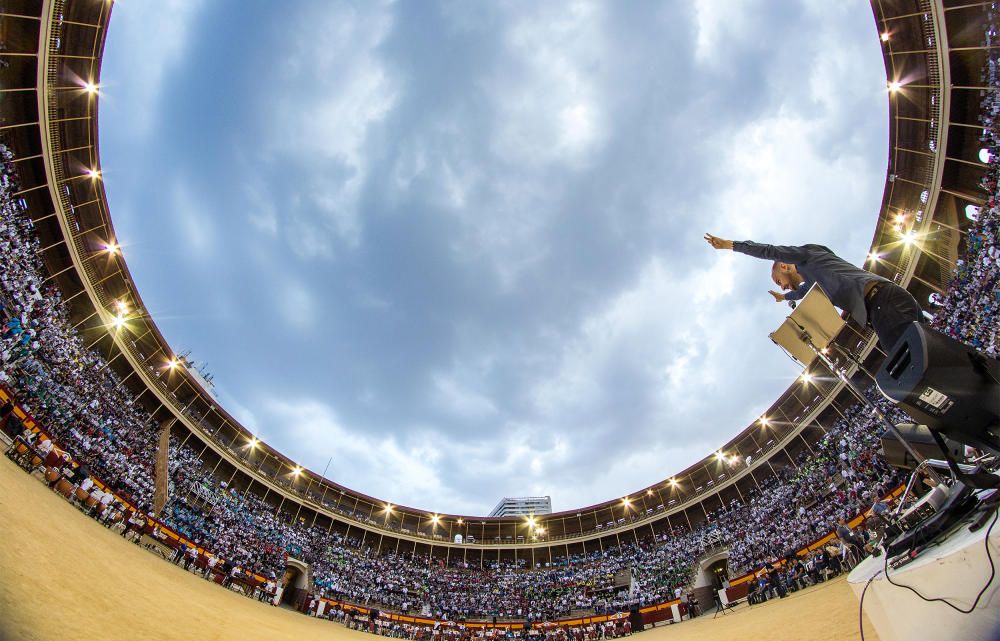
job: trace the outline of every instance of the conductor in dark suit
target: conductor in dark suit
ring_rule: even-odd
[[[782,291],[769,291],[777,302],[800,300],[814,284],[818,285],[834,305],[848,313],[859,325],[873,327],[883,351],[888,351],[912,322],[922,320],[921,307],[908,291],[889,280],[858,267],[841,258],[825,246],[814,244],[799,246],[778,246],[745,241],[726,240],[706,233],[704,239],[716,250],[730,250],[758,258],[772,261],[771,276],[773,281]]]

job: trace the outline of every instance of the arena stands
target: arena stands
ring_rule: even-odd
[[[995,90],[986,93],[983,99],[981,121],[982,127],[980,159],[987,158],[988,168],[980,184],[987,197],[982,207],[968,206],[965,213],[972,221],[965,243],[964,255],[958,262],[956,273],[945,296],[932,296],[933,314],[932,325],[937,329],[973,346],[994,358],[1000,355],[1000,285],[1000,208],[998,182],[1000,178],[1000,97]],[[989,59],[981,80],[989,86],[996,87],[1000,78],[1000,65],[994,56]],[[995,46],[997,38],[995,29],[988,29],[985,44]]]
[[[855,562],[871,532],[848,533],[789,563],[777,563],[838,530],[838,520],[864,513],[902,479],[878,454],[880,425],[862,406],[855,406],[827,428],[825,437],[745,499],[721,507],[694,531],[680,529],[580,555],[553,557],[552,562],[529,568],[527,561],[470,566],[459,557],[448,559],[373,549],[360,539],[309,525],[289,512],[275,508],[253,491],[239,491],[202,464],[197,450],[172,438],[169,448],[169,502],[156,521],[147,518],[145,529],[162,538],[160,528],[169,529],[191,544],[174,556],[180,564],[192,548],[190,569],[229,585],[234,577],[260,577],[234,583],[250,586],[248,595],[265,598],[285,568],[288,552],[312,567],[312,593],[346,603],[425,615],[444,620],[500,619],[550,621],[578,612],[614,612],[670,600],[691,582],[691,568],[705,540],[721,541],[728,549],[731,574],[756,573],[749,592],[754,603],[819,582]],[[0,144],[0,255],[3,259],[0,287],[3,323],[0,381],[73,463],[75,486],[89,492],[91,478],[115,494],[95,491],[101,500],[89,511],[106,522],[123,522],[151,511],[159,427],[139,407],[99,354],[87,348],[68,320],[59,290],[48,284],[25,203],[14,196],[19,187],[11,150]],[[983,144],[988,153],[988,173],[981,183],[988,196],[983,206],[969,212],[971,223],[955,277],[946,293],[931,300],[932,325],[994,356],[998,354],[1000,295],[1000,122],[1000,100],[995,92],[985,95],[983,107]],[[385,621],[372,622],[348,607],[335,608],[333,616],[350,626],[377,626],[387,634],[420,639],[426,628]],[[584,631],[588,639],[624,634],[624,627],[614,623],[609,630],[594,625]],[[614,576],[630,569],[634,578],[632,590],[615,588]],[[17,420],[7,420],[6,431],[13,436],[21,432]],[[345,518],[371,522],[365,516],[338,509]],[[988,81],[996,87],[996,66],[988,67]],[[879,400],[887,413],[896,412],[886,401]]]

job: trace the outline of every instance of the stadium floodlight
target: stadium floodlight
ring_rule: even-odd
[[[882,32],[880,37],[882,42],[887,42],[890,38],[890,33],[887,31],[883,32]]]
[[[881,254],[876,252],[872,252],[868,254],[867,260],[870,262],[877,263],[882,258]]]
[[[292,474],[297,477],[302,473],[302,469],[299,465],[292,469]]]
[[[387,514],[391,514],[393,512],[394,506],[390,503],[386,503],[388,504],[385,504],[383,512]]]
[[[622,504],[624,508],[628,509],[631,505],[631,499],[628,497],[624,497],[622,500]]]
[[[676,487],[679,485],[679,481],[675,478],[671,478],[670,480],[669,478],[669,483],[672,487]]]
[[[120,313],[127,313],[128,309],[128,305],[126,301],[122,300],[118,300],[115,304],[117,308]]]
[[[458,518],[456,522],[457,525],[462,525],[464,521],[463,520],[462,518]]]
[[[646,493],[648,496],[652,496],[653,494],[653,490],[650,488],[649,490],[648,488]]]
[[[890,93],[895,93],[899,91],[901,87],[901,83],[897,80],[889,82],[887,86]]]
[[[115,330],[118,330],[125,326],[126,319],[123,315],[119,314],[113,319],[112,324]]]
[[[537,537],[538,536],[543,536],[547,530],[543,527],[538,527],[535,532]]]
[[[801,382],[805,385],[810,384],[813,380],[813,376],[810,372],[806,371],[800,376]]]
[[[178,367],[179,363],[176,359],[170,359],[172,360],[168,361],[167,366],[170,370],[174,370]]]
[[[432,525],[436,527],[438,524],[440,520],[440,516],[437,514],[435,514],[431,516],[431,521]]]
[[[916,244],[917,240],[917,234],[912,230],[908,230],[902,234],[901,238],[904,245],[909,246]]]
[[[117,244],[113,243],[106,243],[105,246],[105,250],[112,256],[117,254],[120,248]]]
[[[529,515],[526,519],[526,524],[530,529],[534,529],[536,525],[536,521],[533,515]]]
[[[769,425],[769,419],[766,415],[762,415],[759,420],[760,423],[762,427],[768,427]]]
[[[726,455],[720,450],[715,453],[715,456],[717,460],[722,461],[726,459]]]
[[[86,82],[82,85],[82,89],[87,93],[93,95],[99,93],[99,85],[92,82]]]
[[[87,169],[86,174],[92,179],[96,179],[100,177],[100,173],[98,170],[92,169]]]

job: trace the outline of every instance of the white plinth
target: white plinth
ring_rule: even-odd
[[[911,641],[915,639],[950,639],[966,641],[997,641],[1000,637],[1000,521],[990,534],[990,552],[999,571],[972,614],[964,615],[939,602],[927,603],[910,591],[890,584],[883,573],[885,557],[870,557],[859,564],[849,575],[848,582],[859,600],[869,578],[876,575],[866,592],[863,608],[882,641]],[[889,568],[889,574],[894,582],[911,586],[927,598],[945,598],[958,607],[968,609],[990,576],[990,562],[986,555],[984,540],[988,525],[973,534],[965,525],[935,547],[925,550],[921,556],[896,570]]]

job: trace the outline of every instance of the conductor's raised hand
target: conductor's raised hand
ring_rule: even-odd
[[[718,250],[727,249],[731,250],[733,247],[733,241],[721,238],[705,232],[704,238],[713,248]]]
[[[769,294],[774,298],[776,302],[782,302],[786,301],[784,293],[771,290],[769,290]]]

